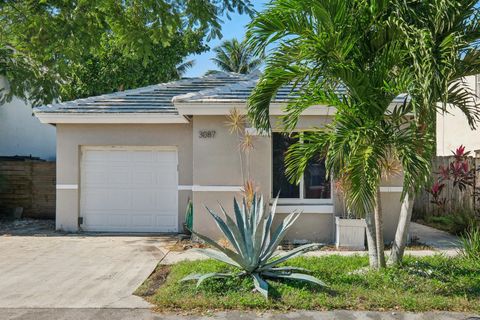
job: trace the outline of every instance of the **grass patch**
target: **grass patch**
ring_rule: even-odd
[[[194,282],[182,283],[177,282],[190,273],[223,272],[232,269],[221,263],[211,260],[182,262],[170,267],[160,266],[142,286],[142,291],[148,300],[164,311],[180,310],[197,311],[233,309],[247,310],[251,309],[260,310],[291,310],[295,309],[314,310],[348,309],[365,310],[395,310],[418,311],[443,310],[469,312],[480,312],[480,268],[460,258],[448,258],[439,256],[420,258],[407,257],[403,268],[392,268],[379,272],[365,270],[368,265],[368,258],[359,256],[344,257],[340,256],[328,256],[326,257],[303,257],[290,260],[288,265],[302,267],[311,270],[313,275],[326,282],[331,287],[327,290],[312,285],[295,281],[285,281],[281,282],[269,281],[271,298],[267,302],[260,293],[253,292],[253,285],[250,278],[233,278],[225,280],[207,280],[197,289]],[[160,286],[155,278],[160,279]]]

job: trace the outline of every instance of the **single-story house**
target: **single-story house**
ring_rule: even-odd
[[[235,108],[240,112],[246,112],[246,100],[257,81],[256,76],[221,73],[202,77],[184,79],[168,83],[35,108],[35,113],[41,122],[55,125],[57,136],[57,187],[56,228],[67,231],[132,232],[181,232],[188,200],[192,200],[194,207],[194,229],[200,233],[216,234],[216,225],[206,211],[204,205],[217,211],[219,202],[231,211],[234,196],[241,197],[243,179],[240,166],[238,137],[230,133],[225,123],[227,115]],[[296,209],[303,210],[302,215],[287,237],[292,240],[308,240],[332,242],[334,238],[334,216],[341,214],[341,203],[332,181],[326,180],[324,163],[320,160],[311,162],[299,186],[292,185],[285,179],[283,159],[284,152],[293,141],[275,129],[270,136],[256,134],[251,159],[251,176],[259,186],[259,191],[270,199],[280,191],[278,216],[282,217]],[[400,208],[401,176],[384,182],[381,189],[385,218],[385,235],[387,242],[393,238]],[[319,105],[306,109],[297,125],[299,130],[321,127],[330,121],[334,108]],[[272,103],[270,113],[273,121],[283,113],[282,109],[288,99],[291,88],[282,88]],[[256,130],[245,128],[254,134]]]

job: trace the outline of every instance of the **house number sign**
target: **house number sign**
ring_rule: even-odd
[[[206,139],[211,139],[215,137],[216,133],[216,131],[214,130],[200,130],[199,133],[199,138]]]

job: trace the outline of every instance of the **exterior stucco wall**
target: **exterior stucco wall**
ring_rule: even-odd
[[[212,186],[229,187],[241,187],[243,183],[240,163],[239,146],[240,142],[238,137],[230,132],[225,124],[226,116],[194,116],[193,121],[193,180],[195,186],[206,187]],[[222,204],[229,213],[233,213],[233,197],[241,198],[241,192],[227,191],[194,191],[194,229],[198,232],[208,234],[218,238],[221,237],[213,220],[203,206],[207,206],[219,213],[218,201]],[[254,136],[254,148],[250,155],[250,176],[256,183],[258,190],[269,202],[272,198],[271,183],[272,179],[271,172],[272,153],[271,138],[266,136]],[[333,214],[315,213],[303,213],[287,236],[288,240],[305,240],[327,242],[331,242],[334,235]],[[330,121],[327,117],[315,116],[301,118],[298,125],[298,129],[307,129],[313,127],[320,127]],[[200,138],[199,134],[200,130],[215,130],[216,134],[214,138]],[[276,226],[286,214],[278,212],[275,224]],[[278,118],[271,117],[272,124],[278,123]],[[247,171],[247,165],[244,163],[244,171]]]
[[[466,118],[458,108],[452,109],[448,109],[449,113],[444,115],[440,114],[437,114],[437,135],[436,139],[437,147],[437,156],[448,156],[452,154],[451,151],[456,149],[459,146],[463,144],[466,148],[467,151],[480,150],[480,130],[472,130],[469,126]],[[464,79],[473,92],[475,92],[475,76],[469,76]]]
[[[207,206],[219,213],[219,201],[229,213],[233,213],[233,197],[241,198],[240,188],[243,184],[242,170],[240,165],[239,138],[230,132],[225,124],[226,116],[193,116],[191,124],[140,124],[136,125],[94,124],[87,125],[71,124],[57,126],[57,185],[78,185],[78,189],[57,189],[57,229],[69,231],[77,231],[80,208],[80,162],[82,146],[174,146],[178,147],[179,171],[179,185],[183,186],[179,192],[179,230],[182,230],[186,205],[189,199],[193,199],[194,207],[194,230],[219,238],[220,234],[213,220],[203,206]],[[332,201],[323,206],[333,207],[333,213],[315,212],[307,212],[302,215],[286,237],[290,240],[307,240],[327,243],[334,241],[334,217],[341,214],[341,197],[337,196],[333,187]],[[243,169],[245,177],[249,167],[250,177],[255,181],[259,191],[270,201],[272,197],[271,185],[272,177],[271,163],[272,152],[271,137],[263,136],[254,136],[254,150],[250,153],[249,166],[244,162]],[[388,243],[393,239],[400,207],[398,187],[401,186],[402,176],[397,176],[386,181],[381,185],[391,187],[397,191],[382,192],[382,202],[384,210],[385,230],[385,238]],[[331,119],[324,116],[301,117],[298,126],[299,130],[325,126]],[[204,130],[215,130],[215,136],[211,138],[201,138],[199,132]],[[287,213],[278,212],[275,224],[285,217]],[[282,205],[297,206],[301,211],[302,205],[286,203]],[[272,124],[278,119],[272,118]]]
[[[220,238],[221,234],[205,208],[205,206],[220,214],[220,209],[218,203],[222,204],[229,214],[233,213],[233,197],[241,198],[243,194],[228,189],[232,187],[241,187],[243,183],[240,164],[239,147],[239,139],[235,134],[231,134],[225,124],[226,116],[193,116],[193,185],[205,190],[193,192],[194,206],[194,231]],[[335,232],[334,217],[342,214],[342,197],[337,195],[332,187],[332,202],[323,205],[333,206],[334,213],[303,213],[287,235],[287,240],[298,241],[306,240],[330,243],[334,241]],[[257,183],[258,191],[270,200],[272,196],[271,185],[272,178],[271,161],[272,154],[271,137],[255,136],[254,148],[250,155],[250,177]],[[400,206],[400,194],[398,187],[402,186],[403,175],[397,175],[382,182],[382,187],[388,187],[382,194],[382,205],[384,213],[385,231],[385,242],[391,242],[394,237]],[[320,128],[331,121],[331,117],[319,116],[306,116],[301,118],[297,126],[298,130],[310,129],[315,127]],[[213,138],[201,138],[199,132],[203,130],[214,130],[216,134]],[[275,130],[282,129],[278,118],[272,116],[271,121],[272,125],[277,124]],[[275,226],[288,214],[278,212]],[[226,187],[224,191],[213,191],[212,187]],[[283,204],[297,207],[301,210],[303,205],[295,204]]]
[[[17,98],[15,98],[10,102],[0,106],[0,136],[2,137],[0,143],[0,156],[29,156],[38,157],[45,160],[55,160],[56,154],[56,140],[55,127],[48,124],[43,124],[33,115],[31,105]]]
[[[78,186],[78,188],[69,190],[57,189],[56,228],[67,231],[77,231],[78,227],[80,187],[80,151],[82,146],[175,146],[178,150],[179,172],[179,185],[192,185],[192,124],[169,124],[153,125],[149,124],[135,125],[119,125],[111,124],[91,125],[69,124],[67,125],[57,125],[57,185]],[[181,230],[187,203],[192,197],[191,190],[179,190],[179,230]]]

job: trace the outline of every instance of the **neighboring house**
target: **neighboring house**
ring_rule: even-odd
[[[243,183],[238,152],[238,137],[229,133],[225,118],[233,108],[246,112],[246,101],[257,80],[243,75],[219,73],[214,75],[189,79],[106,95],[46,106],[36,109],[35,113],[42,123],[56,124],[57,134],[57,195],[56,228],[69,231],[152,232],[181,232],[185,209],[190,198],[194,204],[194,230],[212,235],[217,232],[215,224],[206,211],[204,205],[218,211],[218,201],[231,211],[233,197],[240,195]],[[331,181],[326,181],[324,163],[312,160],[299,187],[289,184],[284,175],[283,154],[293,140],[282,135],[275,129],[271,136],[255,136],[255,148],[251,153],[251,175],[264,195],[270,199],[280,191],[280,199],[277,211],[280,217],[294,210],[302,210],[303,214],[287,237],[293,240],[312,240],[330,243],[334,240],[334,217],[341,212],[340,200]],[[401,176],[385,183],[381,189],[385,216],[385,233],[387,242],[393,238],[400,206],[399,198],[402,184]],[[332,108],[325,106],[313,106],[305,111],[298,124],[298,130],[321,126],[331,121]],[[280,89],[270,108],[273,124],[281,114],[291,88]]]
[[[471,130],[465,117],[459,109],[450,109],[448,114],[443,115],[439,114],[437,116],[437,156],[447,156],[452,155],[452,151],[461,145],[466,146],[466,151],[471,151],[480,150],[480,130]],[[466,77],[465,80],[474,93],[480,98],[480,75]],[[477,98],[477,103],[480,103],[480,102]]]
[[[33,111],[31,105],[27,104],[22,100],[15,98],[10,102],[0,106],[0,156],[28,156],[37,157],[46,160],[55,160],[56,154],[56,138],[55,127],[49,124],[43,124],[33,115]]]

